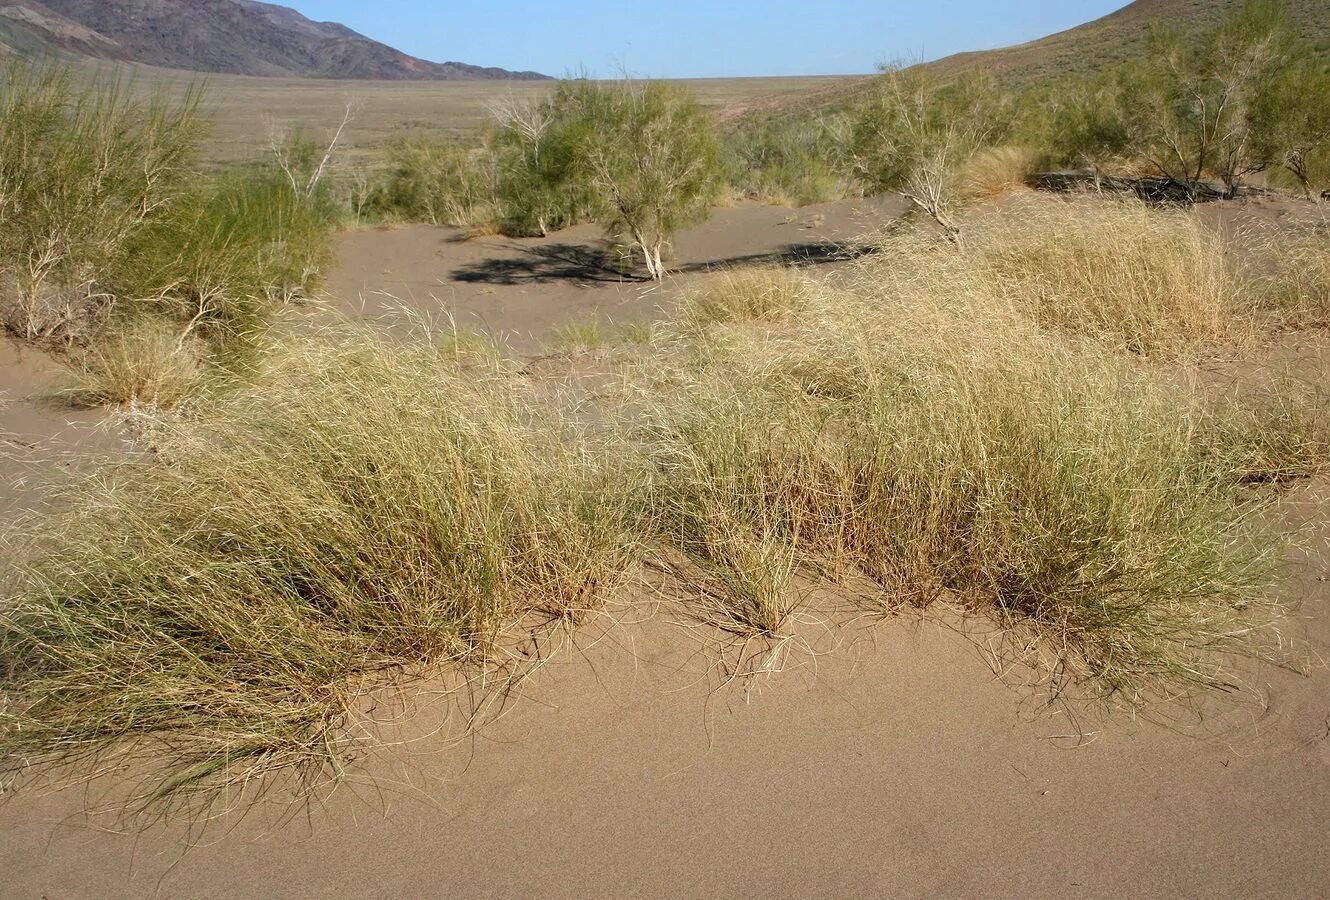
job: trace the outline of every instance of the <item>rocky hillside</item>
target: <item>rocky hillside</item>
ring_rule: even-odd
[[[312,21],[291,8],[249,0],[0,0],[0,47],[22,55],[49,55],[129,62],[198,72],[269,76],[394,80],[544,78],[533,72],[515,72],[454,62],[436,63],[412,57],[339,24]]]
[[[1137,0],[1110,15],[1075,28],[1024,44],[995,50],[959,54],[930,64],[931,69],[944,73],[980,66],[1013,81],[1027,81],[1069,73],[1089,71],[1144,54],[1151,22],[1174,26],[1185,32],[1199,32],[1213,26],[1242,6],[1244,0]],[[1330,56],[1330,0],[1285,0],[1291,22],[1306,40],[1324,55]]]

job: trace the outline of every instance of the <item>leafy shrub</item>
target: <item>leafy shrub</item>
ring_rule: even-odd
[[[964,168],[984,149],[1000,141],[1006,126],[1002,113],[1007,99],[986,75],[973,71],[954,83],[942,83],[923,70],[888,68],[876,79],[872,91],[855,112],[850,142],[850,158],[855,173],[870,192],[896,191],[935,221],[955,241],[960,241],[960,229],[952,217]]]
[[[369,199],[366,210],[374,215],[466,228],[485,223],[496,216],[496,165],[493,152],[485,143],[469,146],[455,140],[420,137],[405,137],[398,140],[389,151],[387,181]]]
[[[747,117],[724,136],[724,148],[731,186],[742,195],[769,202],[796,207],[836,200],[846,196],[848,188],[844,174],[845,165],[841,157],[844,148],[846,123],[841,116],[827,118],[773,118]]]
[[[660,82],[605,84],[580,80],[562,83],[548,100],[507,125],[501,137],[500,200],[509,226],[546,230],[586,219],[600,221],[610,234],[640,253],[651,278],[664,277],[663,249],[678,230],[705,219],[720,193],[722,174],[714,127],[687,90]]]
[[[202,337],[228,352],[250,344],[276,306],[316,285],[326,265],[338,210],[324,172],[327,160],[310,141],[297,133],[267,163],[218,175],[203,175],[191,160],[202,131],[195,92],[174,106],[163,101],[139,104],[120,83],[80,85],[65,69],[32,70],[16,64],[8,69],[0,97],[0,269],[0,302],[8,328],[30,339],[61,337],[71,341],[113,335],[115,323],[155,314],[182,334]],[[125,335],[124,340],[133,345],[141,336]]]
[[[76,84],[71,71],[10,63],[0,79],[0,235],[0,307],[7,329],[29,339],[67,336],[90,322],[108,299],[103,281],[141,230],[167,216],[178,194],[185,190],[202,129],[198,116],[198,95],[191,92],[177,104],[158,99],[145,104],[134,100],[123,83]]]
[[[597,218],[602,203],[594,185],[585,149],[589,142],[597,140],[594,123],[601,117],[601,94],[586,81],[566,81],[557,86],[552,96],[539,102],[500,108],[497,116],[499,127],[494,144],[498,169],[497,192],[505,233],[516,235],[541,235]]]

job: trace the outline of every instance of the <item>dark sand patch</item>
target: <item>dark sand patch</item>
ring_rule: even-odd
[[[766,262],[823,267],[854,251],[856,240],[900,216],[900,201],[874,199],[833,203],[796,210],[747,203],[716,211],[709,222],[678,237],[671,279],[658,285],[614,271],[612,255],[598,226],[589,225],[568,229],[545,238],[521,239],[486,237],[465,241],[456,230],[419,225],[351,232],[340,238],[338,265],[327,283],[327,293],[338,310],[400,324],[403,309],[445,325],[450,316],[458,327],[505,339],[515,349],[529,348],[551,329],[572,321],[594,319],[619,325],[654,321],[693,277],[721,268]]]

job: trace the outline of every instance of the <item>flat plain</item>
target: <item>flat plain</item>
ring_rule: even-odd
[[[529,99],[545,96],[554,82],[492,81],[399,82],[268,78],[220,75],[203,78],[144,67],[130,67],[128,78],[137,90],[150,94],[159,90],[175,97],[193,85],[206,88],[206,112],[214,130],[207,145],[209,158],[218,163],[248,161],[267,153],[271,139],[271,122],[286,128],[302,127],[318,138],[334,131],[350,105],[356,113],[344,139],[348,163],[373,156],[401,133],[457,137],[472,133],[491,118],[491,106],[508,98]],[[792,102],[811,103],[824,94],[842,92],[849,85],[865,80],[863,76],[827,76],[819,77],[765,77],[680,80],[706,108],[714,110],[723,121],[757,108],[778,107]]]

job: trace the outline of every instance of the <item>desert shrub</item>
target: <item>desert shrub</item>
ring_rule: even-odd
[[[276,307],[311,288],[320,278],[330,253],[330,231],[340,215],[325,173],[329,155],[299,134],[276,146],[273,160],[218,175],[201,173],[192,158],[202,131],[196,92],[177,103],[136,101],[121,83],[76,82],[69,72],[57,69],[36,70],[11,65],[0,88],[0,210],[0,302],[8,328],[30,339],[61,337],[71,342],[113,336],[117,322],[155,314],[183,335],[203,337],[226,355],[248,346]],[[141,335],[126,335],[112,350],[127,364],[126,346],[141,342]]]
[[[369,214],[384,218],[394,218],[467,228],[491,222],[497,217],[497,176],[493,151],[484,143],[471,146],[455,140],[408,136],[396,141],[389,152],[386,182],[372,194],[366,205]]]
[[[347,748],[346,724],[355,698],[397,676],[444,662],[483,659],[507,622],[526,612],[573,618],[595,607],[623,578],[633,543],[624,535],[624,477],[593,444],[562,432],[501,378],[469,375],[435,349],[392,348],[345,336],[336,342],[298,342],[272,361],[269,381],[198,410],[187,420],[163,420],[152,436],[154,455],[127,461],[84,485],[25,566],[11,572],[0,606],[0,665],[7,672],[0,703],[0,762],[9,773],[36,761],[120,751],[166,765],[160,792],[242,780],[259,770],[295,763],[326,764]]]
[[[601,111],[592,122],[593,141],[583,147],[593,179],[602,201],[600,220],[612,236],[624,241],[641,254],[650,276],[659,281],[665,274],[662,252],[679,229],[705,221],[719,196],[723,180],[714,125],[684,88],[655,81],[641,85],[625,82],[610,88],[595,88],[606,95],[589,107]]]
[[[142,104],[119,82],[82,84],[69,70],[10,63],[0,78],[0,233],[0,307],[6,328],[30,340],[67,335],[95,320],[97,310],[108,302],[102,280],[138,233],[168,214],[177,195],[183,191],[203,128],[198,118],[198,95],[192,92],[177,104],[161,99]]]
[[[1310,198],[1315,192],[1330,187],[1330,70],[1321,58],[1295,58],[1274,73],[1257,99],[1253,115],[1257,151],[1262,158],[1289,175],[1300,190]]]
[[[129,322],[119,322],[107,328],[107,333],[71,350],[65,360],[69,374],[60,394],[75,406],[122,406],[169,407],[196,395],[205,383],[206,373],[205,351],[196,340],[182,339],[178,329],[157,317],[142,317]]]
[[[942,83],[923,69],[888,68],[878,77],[871,92],[854,113],[849,154],[853,170],[869,192],[896,191],[931,218],[957,243],[961,233],[953,214],[958,201],[958,186],[964,170],[981,151],[1001,140],[1007,123],[1003,112],[1007,99],[986,75],[975,71],[952,83]]]
[[[723,178],[714,126],[686,89],[660,82],[605,84],[584,80],[562,82],[547,102],[505,128],[499,144],[511,148],[501,160],[500,197],[509,224],[535,226],[540,232],[587,218],[602,223],[610,235],[640,255],[651,278],[664,277],[663,250],[679,229],[705,220],[720,193]],[[539,127],[524,128],[518,123],[534,116]]]
[[[584,147],[598,138],[595,123],[605,118],[602,92],[585,80],[562,82],[547,100],[523,104],[515,102],[500,105],[494,112],[499,129],[494,142],[498,170],[497,194],[502,213],[504,233],[515,235],[541,235],[586,221],[594,221],[603,205],[594,184]]]
[[[876,580],[884,606],[954,598],[1014,626],[1036,629],[1064,669],[1134,700],[1145,685],[1211,683],[1217,660],[1208,651],[1241,648],[1277,611],[1264,590],[1276,554],[1250,523],[1251,505],[1232,488],[1242,473],[1198,436],[1205,410],[1173,385],[1138,371],[1128,361],[1044,331],[990,289],[991,281],[953,264],[958,255],[909,237],[859,268],[842,289],[819,291],[784,327],[730,328],[703,338],[706,352],[685,354],[652,421],[661,533],[699,566],[710,597],[734,626],[773,631],[799,604],[789,590],[793,577]]]
[[[975,267],[992,283],[994,296],[1002,297],[1043,325],[1097,338],[1119,347],[1145,353],[1177,353],[1209,344],[1242,339],[1250,327],[1250,302],[1227,259],[1224,239],[1186,211],[1154,210],[1137,201],[1030,199],[1018,208],[1005,210],[974,226],[972,258],[954,264]]]
[[[720,323],[749,322],[781,322],[787,320],[802,308],[812,287],[811,282],[795,270],[781,267],[735,269],[711,278],[687,293],[681,305],[679,320],[692,329]]]
[[[1139,121],[1139,131],[1145,151],[1161,172],[1182,183],[1199,183],[1209,172],[1221,179],[1232,196],[1245,177],[1266,167],[1254,129],[1260,94],[1288,59],[1290,37],[1282,4],[1271,0],[1247,0],[1245,6],[1199,40],[1186,39],[1180,32],[1158,26],[1152,34],[1148,61],[1134,69],[1127,90],[1128,116]]]
[[[1286,171],[1304,191],[1323,176],[1330,136],[1324,62],[1289,30],[1284,4],[1273,0],[1250,0],[1210,31],[1194,39],[1158,22],[1152,31],[1145,56],[1102,73],[1046,90],[1048,147],[1063,164],[1091,167],[1097,174],[1140,165],[1195,191],[1207,177],[1222,181],[1229,196],[1235,196],[1249,175],[1273,169]]]
[[[1099,177],[1130,164],[1141,151],[1141,138],[1136,129],[1136,124],[1126,110],[1128,101],[1126,80],[1119,70],[1089,76],[1073,77],[1064,84],[1049,89],[1042,105],[1047,112],[1046,146],[1057,165],[1088,168]]]
[[[330,260],[330,234],[340,215],[329,197],[299,198],[271,167],[261,165],[224,173],[204,184],[200,190],[183,198],[172,216],[165,218],[160,228],[145,232],[140,265],[126,272],[125,290],[129,296],[169,295],[176,292],[191,298],[209,294],[266,295],[279,302],[299,297],[318,285]]]
[[[218,361],[245,363],[251,359],[274,315],[286,304],[311,292],[323,278],[332,256],[331,234],[340,213],[331,194],[321,191],[305,198],[293,191],[284,175],[270,163],[213,175],[177,197],[168,211],[130,238],[119,258],[110,263],[102,281],[130,320],[153,314],[173,324],[179,333],[204,339],[216,352]],[[122,317],[111,314],[108,334]]]
[[[773,118],[756,116],[746,118],[724,136],[723,144],[730,185],[740,195],[776,204],[798,207],[841,199],[848,192],[843,159],[845,120],[842,116]]]

